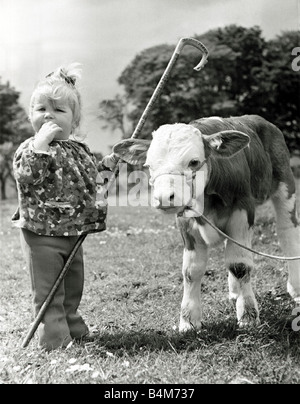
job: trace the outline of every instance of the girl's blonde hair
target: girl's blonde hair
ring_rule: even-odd
[[[76,85],[77,79],[81,78],[81,65],[78,63],[73,63],[65,67],[63,66],[58,68],[53,72],[47,75],[44,79],[40,80],[35,88],[31,97],[29,109],[29,119],[31,119],[32,112],[35,101],[36,95],[43,95],[53,101],[61,99],[67,100],[73,113],[74,129],[79,126],[81,118],[81,97]]]

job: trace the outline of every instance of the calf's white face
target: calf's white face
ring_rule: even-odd
[[[150,175],[150,182],[153,187],[153,206],[166,212],[170,213],[179,212],[192,203],[192,189],[196,184],[192,179],[192,173],[200,168],[201,164],[205,161],[205,156],[203,140],[200,131],[191,125],[181,124],[176,124],[172,125],[163,125],[157,131],[153,133],[153,138],[147,154],[145,166],[149,167]],[[205,165],[202,169],[203,175],[198,178],[196,190],[198,195],[195,195],[199,201],[199,193],[203,192],[207,169]],[[199,181],[204,183],[199,185]]]
[[[203,211],[203,203],[204,189],[208,179],[208,170],[206,162],[205,150],[210,148],[210,153],[217,153],[219,157],[227,158],[239,152],[249,144],[249,137],[244,133],[234,130],[227,130],[210,135],[203,134],[191,124],[179,124],[163,125],[153,133],[152,140],[130,138],[117,143],[113,148],[113,152],[124,161],[134,165],[144,163],[150,169],[150,183],[153,188],[153,199],[152,204],[157,208],[169,213],[180,213],[185,212],[185,216],[199,216]]]
[[[227,130],[209,135],[203,134],[192,125],[178,123],[170,125],[162,125],[152,136],[152,140],[127,138],[116,144],[113,148],[114,153],[123,160],[134,165],[144,163],[150,169],[150,183],[153,188],[153,197],[152,204],[157,208],[169,213],[185,214],[185,216],[200,216],[203,210],[204,189],[208,179],[208,168],[206,162],[205,150],[209,149],[211,153],[215,153],[220,157],[229,158],[249,145],[249,137],[244,133],[234,130]]]

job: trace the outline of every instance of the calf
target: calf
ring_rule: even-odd
[[[250,247],[256,206],[271,198],[277,214],[277,229],[282,248],[286,256],[300,256],[300,229],[297,217],[295,189],[294,179],[289,164],[289,155],[282,132],[275,126],[259,116],[247,116],[227,118],[211,117],[193,121],[189,124],[164,125],[154,132],[152,140],[127,139],[115,145],[113,150],[116,155],[127,162],[133,164],[144,162],[149,167],[153,192],[154,206],[159,209],[177,214],[177,224],[184,242],[183,263],[182,267],[184,288],[179,327],[182,331],[201,327],[201,280],[206,270],[208,249],[224,239],[220,234],[206,223],[197,212],[202,212],[216,226],[232,238]],[[225,253],[225,260],[228,271],[229,291],[229,298],[236,302],[237,317],[239,326],[260,322],[257,302],[251,286],[251,273],[253,266],[252,253],[237,246],[227,239]],[[296,303],[300,304],[300,261],[289,261],[288,266],[289,272],[287,290]],[[190,188],[194,173],[201,173],[204,183],[201,191],[193,195],[183,193],[174,177],[184,174]]]

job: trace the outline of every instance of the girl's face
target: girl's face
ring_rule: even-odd
[[[45,96],[41,94],[37,94],[34,100],[33,106],[31,111],[31,115],[30,119],[33,127],[36,133],[39,131],[43,124],[50,121],[58,125],[61,129],[63,130],[55,135],[55,139],[60,140],[67,140],[69,137],[74,127],[73,117],[73,113],[71,108],[67,100],[61,99],[56,100],[52,100]]]

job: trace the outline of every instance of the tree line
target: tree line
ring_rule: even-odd
[[[299,152],[300,96],[300,69],[295,68],[295,50],[300,44],[300,31],[285,31],[272,40],[265,40],[259,26],[248,28],[235,25],[231,25],[223,28],[218,28],[193,37],[201,41],[209,50],[208,63],[200,73],[192,69],[199,61],[199,51],[186,47],[182,53],[160,98],[157,102],[148,118],[141,135],[144,138],[150,138],[152,131],[162,124],[180,122],[187,123],[198,118],[216,115],[222,117],[249,114],[259,114],[278,126],[283,132],[290,152]],[[123,94],[100,102],[100,119],[114,130],[119,128],[124,138],[130,136],[167,65],[176,45],[163,44],[145,50],[137,55],[121,74],[118,80],[123,89]]]
[[[1,110],[0,119],[0,185],[1,199],[6,199],[7,184],[15,182],[13,177],[12,164],[13,156],[18,145],[27,138],[33,134],[30,123],[29,123],[26,112],[19,102],[20,92],[16,91],[8,82],[3,84],[0,80],[0,112]]]

